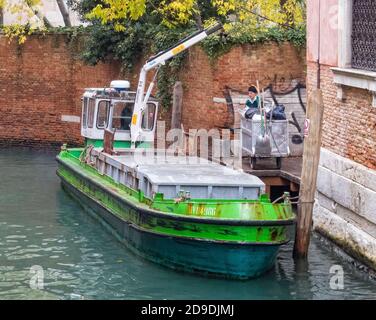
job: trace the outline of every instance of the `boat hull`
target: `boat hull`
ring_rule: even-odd
[[[79,201],[82,206],[97,219],[111,232],[130,249],[142,257],[173,269],[210,276],[239,279],[247,279],[259,276],[273,267],[280,245],[288,241],[282,236],[274,242],[241,242],[213,239],[206,239],[190,236],[181,236],[177,233],[162,233],[153,229],[149,226],[153,213],[139,208],[133,203],[116,196],[112,190],[107,190],[105,186],[86,177],[81,173],[60,160],[57,172],[61,179],[63,187],[66,191]],[[182,230],[187,222],[180,218],[173,221],[168,217],[163,221],[156,222],[160,225],[172,225],[176,231]],[[115,203],[121,203],[122,216],[115,212]],[[104,192],[107,201],[100,201],[99,198],[103,197]],[[132,221],[127,217],[133,216],[137,217]],[[284,232],[287,226],[282,226],[282,231]],[[219,233],[224,231],[224,225]],[[67,171],[71,178],[67,178]]]
[[[164,236],[143,230],[112,214],[108,210],[74,187],[64,180],[62,180],[63,188],[81,204],[85,209],[88,212],[101,222],[111,232],[130,249],[139,255],[154,262],[177,270],[206,275],[218,276],[228,278],[246,279],[259,276],[273,267],[276,257],[278,253],[279,245],[235,245],[227,243],[215,243],[208,241],[193,239],[187,239],[170,236]]]

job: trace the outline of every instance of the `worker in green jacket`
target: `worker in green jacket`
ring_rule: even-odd
[[[246,106],[247,108],[258,109],[259,105],[259,99],[258,92],[257,88],[253,85],[249,87],[248,92],[248,98],[246,101]]]

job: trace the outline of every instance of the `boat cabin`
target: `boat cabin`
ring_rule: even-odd
[[[134,108],[136,92],[130,91],[130,85],[128,81],[118,80],[111,82],[110,88],[90,88],[86,89],[82,99],[82,109],[81,134],[85,139],[85,145],[91,144],[95,147],[103,147],[104,131],[106,128],[115,132],[114,139],[114,147],[119,148],[128,148],[131,144],[130,126]],[[158,107],[158,101],[150,95],[146,107],[142,113],[141,128],[141,138],[138,145],[144,147],[148,147],[153,144],[155,132]]]

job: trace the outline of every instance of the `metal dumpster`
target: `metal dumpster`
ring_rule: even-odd
[[[275,158],[278,170],[281,167],[282,157],[288,157],[290,153],[289,145],[288,120],[268,120],[266,125],[270,133],[271,153],[267,155],[258,153],[256,146],[256,139],[261,133],[261,120],[257,118],[255,119],[246,119],[243,112],[240,113],[241,123],[241,139],[243,156],[249,156],[251,168],[255,169],[256,162],[257,158]]]

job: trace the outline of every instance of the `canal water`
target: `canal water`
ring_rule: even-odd
[[[55,173],[56,167],[55,158],[56,152],[52,151],[17,148],[2,148],[0,152],[0,299],[227,299],[376,299],[376,282],[370,279],[367,274],[359,271],[336,254],[333,249],[317,237],[313,238],[307,263],[297,263],[292,258],[292,243],[282,247],[274,269],[258,279],[246,281],[236,281],[212,279],[176,272],[146,261],[130,252],[90,216],[85,213],[77,202],[70,198],[62,189]],[[340,282],[333,277],[340,273],[329,273],[342,268],[344,273],[343,290]]]

